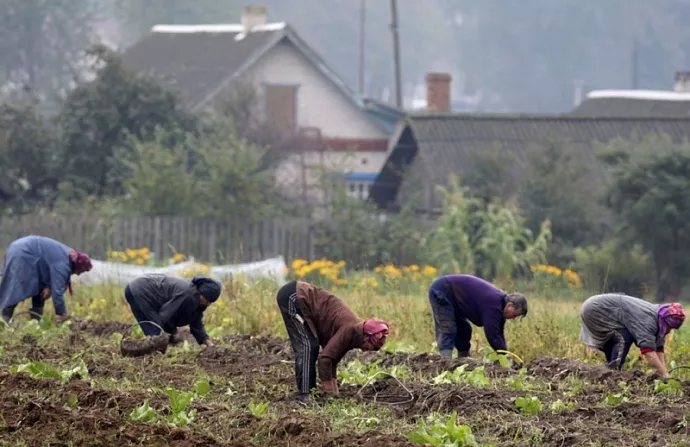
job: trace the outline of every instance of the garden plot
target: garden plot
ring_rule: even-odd
[[[34,445],[163,445],[184,446],[239,445],[310,446],[408,446],[426,442],[431,445],[557,446],[601,445],[658,446],[687,445],[690,385],[682,380],[665,383],[640,373],[616,372],[570,360],[541,357],[520,368],[506,367],[500,357],[470,360],[444,359],[429,353],[350,353],[340,364],[341,397],[333,400],[317,394],[310,407],[295,403],[292,353],[285,339],[241,336],[226,336],[213,348],[200,349],[192,342],[168,348],[167,353],[128,359],[119,355],[119,341],[129,325],[74,320],[71,325],[56,326],[30,323],[2,332],[0,392],[0,443]]]

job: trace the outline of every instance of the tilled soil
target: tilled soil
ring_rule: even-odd
[[[218,346],[206,348],[174,361],[174,366],[162,367],[158,360],[177,355],[177,347],[143,357],[123,358],[111,340],[85,359],[91,378],[142,381],[135,391],[122,391],[98,388],[83,380],[61,381],[32,378],[23,374],[0,373],[0,413],[5,421],[0,426],[0,441],[30,445],[170,445],[174,446],[251,445],[294,446],[412,446],[403,435],[386,434],[383,427],[363,433],[334,431],[329,420],[318,411],[327,400],[317,395],[315,407],[305,408],[294,402],[294,366],[288,340],[262,337],[233,336],[220,339]],[[350,352],[340,364],[356,358],[364,362],[380,361],[381,368],[404,365],[413,372],[413,378],[400,382],[387,378],[367,387],[341,386],[341,397],[378,406],[410,424],[424,423],[431,414],[457,412],[460,422],[470,425],[478,439],[502,446],[572,446],[601,445],[654,446],[679,445],[689,437],[690,401],[686,398],[653,396],[650,390],[654,377],[637,372],[619,372],[569,359],[539,358],[525,366],[541,386],[520,392],[507,387],[505,379],[517,376],[517,370],[465,359],[448,359],[427,353],[403,354]],[[68,344],[62,346],[46,345],[29,336],[3,348],[11,365],[25,359],[64,365],[95,346],[85,339],[93,335],[105,339],[115,333],[126,333],[130,325],[73,319]],[[171,386],[188,391],[201,373],[211,376],[223,384],[211,383],[211,400],[191,403],[197,414],[197,421],[187,428],[133,422],[128,415],[146,400],[163,414],[169,410],[167,395],[151,389]],[[494,385],[480,389],[467,385],[432,385],[429,379],[444,371],[451,371],[466,363],[470,370],[482,365]],[[544,407],[538,416],[523,414],[515,404],[516,397],[538,396]],[[250,402],[268,401],[276,417],[257,417],[246,411]],[[614,405],[604,405],[607,394],[620,392],[619,381],[628,384],[630,401]],[[549,406],[558,400],[570,404],[565,411],[551,411]],[[581,381],[581,389],[573,393],[571,380]],[[690,396],[690,384],[683,383],[684,396]]]

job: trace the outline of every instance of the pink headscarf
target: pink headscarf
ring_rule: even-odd
[[[679,303],[669,303],[665,304],[660,304],[658,311],[658,316],[659,332],[662,337],[668,334],[671,329],[678,329],[683,323],[685,319],[685,313],[681,304]]]
[[[370,319],[364,322],[363,329],[365,338],[378,350],[385,344],[389,331],[389,324],[380,320]]]

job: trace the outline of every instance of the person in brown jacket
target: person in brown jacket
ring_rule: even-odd
[[[339,362],[346,353],[354,348],[369,351],[377,351],[384,345],[390,326],[382,321],[372,319],[363,321],[341,300],[326,290],[305,282],[293,281],[282,286],[277,295],[277,302],[282,314],[295,358],[295,373],[300,402],[308,402],[310,390],[316,387],[316,367],[318,359],[318,371],[323,390],[332,395],[338,395],[338,387],[336,377],[336,369]],[[319,345],[323,348],[319,355]]]

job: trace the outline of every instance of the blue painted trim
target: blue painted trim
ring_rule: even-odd
[[[350,173],[345,175],[345,179],[349,181],[373,181],[376,179],[377,175],[376,173]]]

